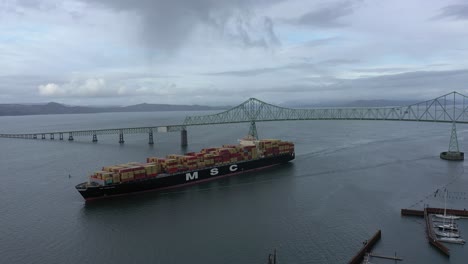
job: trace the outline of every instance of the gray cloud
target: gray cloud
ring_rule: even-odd
[[[295,64],[290,64],[282,66],[274,67],[269,67],[252,69],[242,70],[227,71],[219,72],[207,73],[204,75],[221,76],[229,76],[246,77],[255,76],[263,74],[272,73],[284,70],[288,70],[309,69],[313,69],[317,66],[316,65],[311,63],[293,63]]]
[[[220,76],[229,76],[246,77],[255,76],[263,74],[270,73],[278,71],[282,69],[281,67],[271,67],[267,68],[261,68],[244,70],[226,71],[218,72],[206,73],[203,75]]]
[[[391,74],[374,77],[368,77],[352,79],[348,79],[331,77],[321,77],[297,80],[288,85],[275,85],[259,87],[254,91],[250,91],[248,87],[242,87],[231,91],[219,90],[220,95],[231,96],[244,93],[274,103],[281,103],[282,99],[293,100],[306,104],[313,100],[317,102],[322,102],[330,100],[341,101],[375,99],[404,100],[408,99],[413,100],[425,100],[434,98],[455,90],[464,94],[468,94],[468,90],[465,84],[468,83],[468,69],[463,70],[441,71],[420,71],[397,74]]]
[[[19,14],[23,14],[22,10],[20,9],[33,9],[45,11],[50,11],[54,10],[61,4],[56,1],[52,0],[12,0],[10,4],[7,4],[3,7],[8,7],[10,12],[16,12]],[[0,3],[0,12],[2,7]]]
[[[468,90],[465,84],[468,83],[468,69],[462,70],[440,71],[419,71],[396,74],[390,74],[373,77],[365,77],[353,79],[348,79],[332,77],[326,77],[304,78],[293,80],[287,85],[283,84],[259,85],[253,91],[250,86],[242,85],[236,86],[236,89],[222,89],[210,87],[203,87],[187,92],[194,96],[208,94],[220,97],[233,98],[227,103],[231,104],[240,103],[242,99],[237,98],[239,94],[245,94],[251,97],[255,97],[276,104],[281,103],[284,99],[293,101],[303,104],[325,102],[330,100],[339,101],[384,99],[395,100],[424,100],[431,99],[455,90],[464,94],[468,94]]]
[[[358,63],[360,60],[342,59],[332,59],[328,60],[322,61],[316,63],[306,62],[296,63],[292,63],[285,65],[273,67],[269,67],[252,69],[242,70],[226,71],[218,72],[206,73],[203,75],[220,76],[227,76],[248,77],[277,72],[285,70],[313,70],[320,71],[325,67],[329,67],[336,66],[344,64],[351,64]],[[309,60],[306,57],[305,60]]]
[[[303,44],[303,46],[308,47],[315,47],[327,45],[333,43],[337,41],[342,40],[342,38],[340,37],[330,37],[328,38],[320,39],[309,41]]]
[[[381,75],[382,76],[343,80],[336,84],[343,92],[351,92],[355,96],[375,99],[378,94],[380,98],[389,97],[396,98],[396,96],[402,98],[405,96],[410,96],[414,99],[426,99],[456,90],[463,93],[466,89],[466,84],[468,81],[468,70],[462,70],[440,71],[420,71],[397,74]]]
[[[468,69],[463,70],[443,71],[422,71],[397,74],[392,74],[373,77],[366,77],[353,79],[331,78],[324,77],[298,79],[296,82],[292,81],[290,85],[278,85],[256,91],[258,98],[276,104],[281,102],[282,98],[299,105],[307,105],[324,103],[332,101],[335,102],[345,102],[355,100],[371,100],[380,99],[421,101],[431,99],[453,91],[457,91],[463,94],[468,94],[468,90],[465,85],[468,81]],[[280,97],[282,92],[284,97]]]
[[[20,6],[28,8],[34,8],[39,9],[41,6],[41,2],[38,0],[16,0],[16,4],[19,6]]]
[[[266,32],[267,38],[262,38],[256,39],[252,34],[250,30],[249,15],[256,7],[270,5],[277,1],[257,0],[252,1],[246,0],[220,1],[214,0],[173,0],[169,1],[161,0],[142,0],[138,1],[126,0],[80,0],[94,4],[98,3],[100,5],[114,10],[132,12],[136,14],[141,20],[141,31],[142,39],[149,49],[158,49],[162,51],[173,51],[182,46],[192,35],[198,26],[203,25],[219,30],[231,37],[235,37],[239,39],[247,46],[265,46],[271,43],[279,43],[278,39],[275,34],[273,23],[270,18],[266,18],[263,27],[257,30]],[[237,26],[230,28],[227,26],[231,18],[237,21]]]
[[[407,71],[411,68],[401,67],[384,67],[382,68],[362,68],[352,70],[355,72],[376,73],[393,72],[398,72]]]
[[[360,60],[354,59],[331,59],[329,60],[325,60],[318,63],[319,64],[323,66],[335,66],[345,64],[354,64],[360,62]]]
[[[334,3],[330,5],[319,8],[306,13],[291,22],[302,25],[318,27],[340,27],[347,26],[338,20],[343,17],[351,14],[354,12],[355,4],[353,1],[344,1],[342,2]]]
[[[268,39],[269,42],[273,44],[278,45],[281,43],[276,35],[274,28],[274,24],[271,18],[267,17],[265,17],[264,22],[265,29]]]
[[[375,99],[399,99],[424,100],[436,97],[454,90],[464,93],[468,92],[465,85],[468,81],[468,69],[463,70],[441,71],[420,71],[397,74],[390,74],[373,77],[365,77],[350,79],[323,76],[319,77],[290,79],[282,82],[272,83],[258,83],[252,84],[249,79],[235,84],[236,89],[228,89],[224,86],[214,83],[189,87],[182,85],[175,80],[159,81],[153,81],[144,79],[137,82],[126,83],[117,81],[108,81],[98,78],[61,83],[45,83],[37,88],[42,98],[88,98],[94,100],[100,97],[105,97],[109,100],[113,98],[134,98],[141,102],[150,102],[156,96],[158,101],[167,100],[176,100],[172,103],[192,102],[195,98],[201,98],[202,102],[215,105],[220,102],[227,104],[241,103],[245,98],[241,96],[254,97],[277,104],[285,99],[303,104],[325,102],[330,100],[341,101]],[[298,65],[294,67],[311,67],[311,65]],[[251,85],[256,87],[252,90]]]
[[[450,5],[445,7],[441,9],[440,14],[435,17],[434,18],[434,19],[438,19],[449,18],[456,20],[467,20],[468,18],[468,4],[459,4],[455,5]]]

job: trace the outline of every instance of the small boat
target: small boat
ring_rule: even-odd
[[[452,223],[447,224],[441,223],[434,223],[434,226],[438,228],[439,229],[451,231],[458,231],[458,228],[456,224]]]
[[[438,214],[434,215],[435,217],[443,219],[452,220],[456,220],[461,218],[459,216],[451,215],[446,215],[444,212],[444,215]]]
[[[459,244],[463,244],[461,245],[465,244],[465,240],[461,238],[447,237],[441,237],[437,239],[440,241],[450,243]]]
[[[450,238],[459,238],[460,236],[458,232],[444,231],[446,230],[441,231],[437,230],[434,230],[435,234],[438,236]]]

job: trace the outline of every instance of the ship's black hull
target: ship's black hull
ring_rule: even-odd
[[[106,186],[101,186],[82,188],[82,184],[77,185],[76,188],[87,201],[100,198],[118,196],[132,193],[150,191],[173,188],[213,180],[219,178],[233,175],[248,171],[260,169],[288,162],[294,158],[294,153],[292,154],[286,154],[248,161],[238,162],[220,166],[210,167],[203,169],[164,176],[163,174],[155,178],[140,180],[124,183]]]

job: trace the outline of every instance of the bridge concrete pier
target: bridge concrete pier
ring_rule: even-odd
[[[53,140],[54,140],[54,134],[52,132],[50,135],[50,139]]]
[[[150,128],[149,135],[149,140],[148,144],[150,145],[154,145],[153,134],[153,132]]]
[[[74,140],[73,135],[72,133],[69,133],[69,138],[68,139],[69,141],[73,141]]]
[[[122,144],[126,141],[124,141],[124,136],[122,131],[120,131],[119,136],[119,143]]]
[[[256,128],[256,124],[255,121],[251,121],[249,130],[249,134],[248,135],[257,140],[258,140],[258,133]]]
[[[35,133],[33,136],[33,139],[37,139],[37,135]]]
[[[440,153],[440,158],[445,160],[454,161],[463,161],[464,159],[464,152],[460,152],[459,149],[457,135],[456,126],[455,121],[452,125],[451,134],[448,151]]]
[[[44,135],[43,133],[41,139],[46,139],[45,133]]]
[[[184,147],[188,146],[187,131],[186,129],[182,129],[181,132],[181,146]]]
[[[63,133],[59,133],[59,140],[63,140]]]
[[[93,137],[92,142],[96,143],[97,141],[98,143],[97,134],[93,134]]]
[[[441,152],[440,154],[440,158],[445,160],[454,161],[463,161],[464,159],[464,152],[452,152],[449,151],[445,152]]]

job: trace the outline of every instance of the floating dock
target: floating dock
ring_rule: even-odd
[[[372,237],[372,238],[367,241],[366,242],[359,252],[349,261],[349,264],[361,264],[366,254],[370,252],[370,251],[376,243],[380,240],[381,236],[381,230],[378,230]]]
[[[388,256],[378,255],[373,253],[369,253],[369,256],[372,257],[384,259],[391,260],[399,261],[403,261],[403,259],[396,256],[396,253],[395,256]]]

